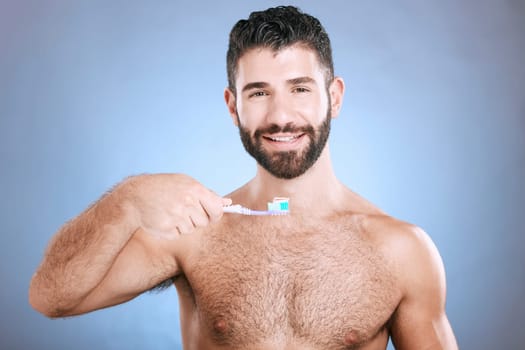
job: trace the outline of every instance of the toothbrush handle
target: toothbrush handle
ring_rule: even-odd
[[[232,205],[223,207],[224,214],[225,213],[234,213],[243,215],[256,216],[271,216],[286,215],[290,212],[286,211],[278,211],[274,210],[266,211],[257,210],[253,210],[240,206],[242,205],[235,204],[237,205]]]
[[[234,205],[224,206],[223,208],[223,212],[226,213],[235,213],[242,214],[243,208],[242,206],[237,204],[238,205]]]

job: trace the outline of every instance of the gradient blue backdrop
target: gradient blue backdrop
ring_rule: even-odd
[[[276,1],[0,1],[0,199],[1,231],[0,262],[0,349],[179,349],[180,341],[177,299],[174,289],[159,295],[144,295],[127,304],[75,318],[49,320],[32,310],[27,303],[27,286],[50,237],[67,220],[79,213],[111,186],[130,174],[183,171],[223,195],[250,179],[255,169],[253,161],[245,154],[223,102],[223,89],[226,84],[225,57],[228,33],[235,21],[253,11],[281,3]],[[522,321],[525,314],[524,230],[522,222],[525,205],[525,5],[521,0],[341,1],[290,1],[321,19],[332,38],[336,70],[348,83],[342,115],[334,123],[330,142],[337,174],[346,184],[396,217],[418,224],[430,234],[442,254],[448,272],[448,314],[462,349],[523,349],[525,338]]]

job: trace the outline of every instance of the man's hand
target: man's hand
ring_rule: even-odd
[[[79,314],[121,303],[131,299],[161,282],[176,275],[180,270],[171,246],[150,238],[149,234],[172,239],[193,231],[196,227],[205,226],[220,219],[223,213],[223,206],[231,203],[230,199],[223,199],[188,176],[175,174],[133,176],[127,179],[74,219],[65,224],[52,239],[42,262],[32,279],[29,293],[30,303],[37,310],[50,317],[60,317]]]
[[[220,219],[223,214],[223,206],[231,204],[231,200],[227,198],[222,198],[189,176],[181,174],[157,174],[155,175],[142,175],[129,178],[122,184],[126,189],[137,219],[137,225],[153,236],[169,239],[174,239],[183,234],[191,233],[198,227],[203,227]]]

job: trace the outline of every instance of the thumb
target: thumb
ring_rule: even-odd
[[[231,198],[227,198],[223,197],[222,200],[223,207],[224,206],[228,206],[232,204],[232,202]]]

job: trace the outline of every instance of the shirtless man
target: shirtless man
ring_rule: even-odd
[[[175,284],[179,298],[184,349],[385,349],[390,335],[396,348],[408,350],[456,349],[457,345],[445,313],[445,275],[440,257],[429,237],[419,228],[392,218],[344,186],[334,175],[327,143],[331,119],[338,115],[343,99],[344,81],[334,75],[329,39],[318,20],[290,6],[250,14],[250,19],[239,21],[232,30],[227,58],[229,84],[224,93],[226,104],[246,149],[257,161],[257,174],[252,180],[223,199],[190,177],[180,174],[139,175],[126,179],[84,212],[61,228],[52,240],[43,261],[32,279],[29,296],[32,307],[50,317],[77,315],[125,302],[158,285]],[[290,216],[256,217],[223,213],[223,207],[233,202],[254,209],[264,209],[267,201],[277,196],[290,197]]]

